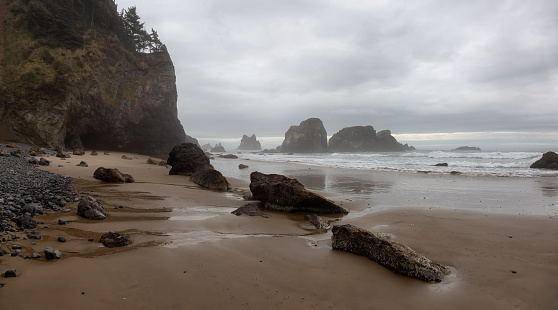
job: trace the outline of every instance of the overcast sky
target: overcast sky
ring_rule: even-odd
[[[147,29],[155,28],[171,55],[177,75],[179,117],[187,134],[204,141],[239,141],[243,134],[255,134],[273,147],[279,144],[288,128],[310,117],[321,118],[329,136],[348,126],[371,125],[377,130],[390,129],[400,142],[426,146],[457,137],[463,143],[488,137],[501,144],[536,144],[537,148],[558,150],[558,1],[554,0],[475,0],[387,1],[263,0],[117,0],[120,9],[135,6]]]

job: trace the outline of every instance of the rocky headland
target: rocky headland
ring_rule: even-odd
[[[187,141],[193,142],[193,138],[186,136],[177,115],[177,95],[174,66],[165,46],[158,39],[155,32],[150,35],[146,32],[141,46],[132,40],[114,1],[100,0],[92,4],[87,1],[48,1],[35,5],[36,1],[11,1],[6,4],[7,12],[1,17],[4,22],[0,35],[6,40],[1,47],[3,54],[0,83],[0,139],[13,141],[60,149],[104,149],[126,151],[154,155],[167,154],[174,145]]]

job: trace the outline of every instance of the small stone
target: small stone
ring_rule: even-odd
[[[59,237],[57,238],[58,242],[62,242],[62,243],[66,242],[66,239],[63,237]]]
[[[35,253],[32,254],[32,258],[34,259],[38,259],[42,257],[41,256],[40,254],[35,252]]]
[[[12,249],[17,250],[18,249],[22,249],[22,247],[18,245],[12,245]]]
[[[7,278],[16,277],[16,270],[7,270],[4,275],[6,279]]]
[[[94,238],[89,238],[88,241],[90,242],[94,242],[95,241]]]
[[[67,222],[62,219],[59,219],[58,222],[59,225],[65,225],[66,223]]]
[[[62,253],[58,250],[53,250],[53,248],[49,246],[47,246],[44,251],[45,256],[46,260],[59,259],[62,257]]]

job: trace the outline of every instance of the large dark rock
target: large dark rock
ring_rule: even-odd
[[[530,168],[540,168],[545,169],[558,170],[558,155],[554,152],[550,151],[546,153],[542,155],[542,157],[530,166]]]
[[[169,154],[167,162],[168,165],[172,166],[169,172],[169,175],[184,175],[189,176],[198,171],[213,169],[209,159],[202,149],[194,143],[183,143],[182,144],[175,146]]]
[[[281,149],[282,152],[309,153],[319,153],[327,151],[327,133],[321,120],[317,118],[310,118],[300,123],[300,126],[291,126],[285,134],[285,138],[282,144]]]
[[[240,145],[238,148],[240,150],[261,150],[261,145],[259,141],[256,138],[255,134],[251,135],[253,136],[248,137],[247,135],[243,135]]]
[[[81,199],[78,205],[77,215],[88,219],[101,220],[105,219],[107,214],[103,206],[94,198],[90,196],[86,196]]]
[[[358,228],[347,223],[346,225],[334,226],[332,230],[332,248],[336,250],[346,251],[369,258],[397,273],[425,281],[442,281],[445,275],[449,274],[450,270],[446,267],[427,258],[408,247],[398,242],[391,240],[389,235],[380,233],[372,232]]]
[[[334,134],[329,141],[329,152],[369,152],[392,151],[402,151],[415,149],[399,143],[392,137],[390,131],[386,130],[376,133],[375,129],[371,126],[355,126],[345,128]]]
[[[118,232],[111,231],[102,235],[99,242],[100,242],[105,246],[109,248],[120,247],[129,245],[129,241],[125,234],[118,233]]]
[[[115,168],[110,168],[98,167],[94,173],[94,178],[98,179],[105,182],[112,183],[133,183],[134,181],[133,177],[128,174],[124,174]]]
[[[298,180],[289,178],[283,175],[271,174],[267,175],[259,172],[252,172],[250,176],[251,179],[250,188],[254,198],[263,202],[263,207],[268,210],[286,212],[302,212],[331,214],[338,213],[345,214],[349,212],[332,201],[306,190],[302,184]]]
[[[230,189],[230,185],[227,180],[219,171],[213,169],[204,170],[198,171],[194,173],[190,177],[190,181],[191,181],[205,188],[221,191],[227,191]]]

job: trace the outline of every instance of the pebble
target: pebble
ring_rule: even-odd
[[[61,243],[66,242],[66,239],[64,237],[58,237],[57,241],[58,239],[58,242],[63,242]]]

